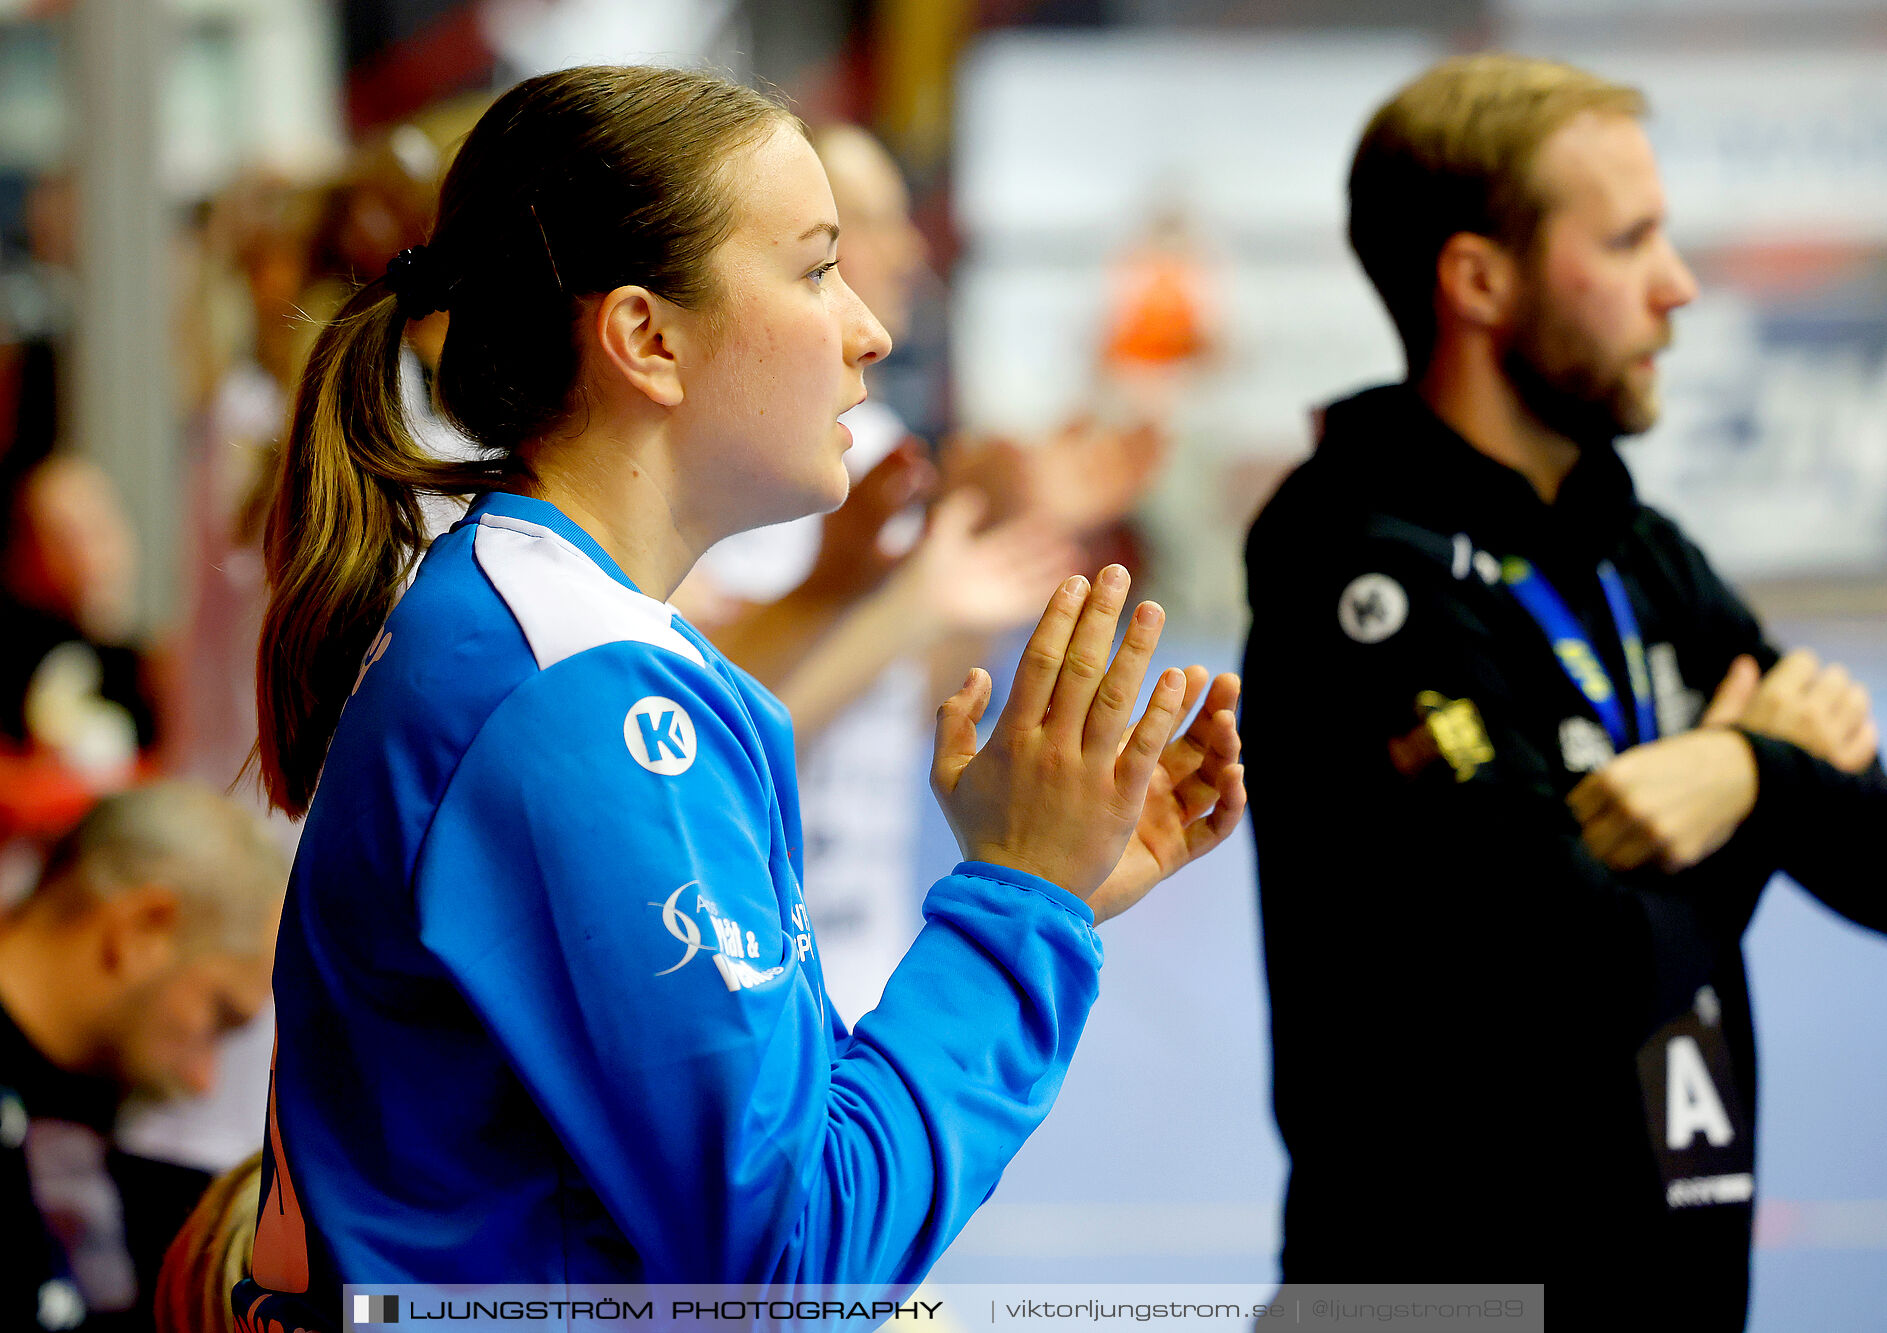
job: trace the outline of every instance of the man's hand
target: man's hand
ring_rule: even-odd
[[[1671,873],[1694,865],[1721,847],[1753,808],[1757,785],[1754,757],[1746,740],[1735,731],[1713,726],[1629,749],[1574,788],[1567,799],[1591,854],[1616,870],[1630,870],[1649,863]]]
[[[1756,795],[1755,759],[1746,742],[1727,728],[1734,726],[1789,742],[1848,772],[1859,772],[1874,760],[1879,738],[1867,693],[1838,665],[1823,666],[1813,653],[1801,649],[1786,656],[1765,676],[1750,655],[1735,659],[1694,732],[1635,747],[1580,783],[1567,798],[1592,854],[1619,871],[1653,863],[1670,873],[1694,865],[1722,846],[1752,809]]]
[[[1704,724],[1730,724],[1792,743],[1846,772],[1861,772],[1874,760],[1880,739],[1867,692],[1839,664],[1822,665],[1814,653],[1799,649],[1787,655],[1758,682],[1754,660],[1745,655],[1734,662],[1705,717]]]

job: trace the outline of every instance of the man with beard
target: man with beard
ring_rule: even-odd
[[[1749,611],[1670,521],[1639,503],[1612,440],[1651,427],[1658,413],[1655,358],[1696,286],[1663,230],[1664,201],[1637,93],[1560,64],[1488,54],[1444,62],[1395,95],[1367,126],[1352,168],[1350,240],[1404,340],[1410,377],[1330,407],[1315,456],[1290,477],[1253,526],[1247,553],[1254,626],[1246,660],[1245,749],[1272,757],[1252,772],[1279,1129],[1293,1161],[1284,1212],[1283,1274],[1288,1281],[1554,1280],[1554,1309],[1601,1300],[1688,1330],[1739,1329],[1745,1320],[1753,1195],[1754,1047],[1740,939],[1764,882],[1781,867],[1858,919],[1887,919],[1853,863],[1800,836],[1791,812],[1880,787],[1866,696],[1838,669],[1776,654]]]

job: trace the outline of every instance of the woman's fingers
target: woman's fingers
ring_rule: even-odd
[[[1025,730],[1039,726],[1048,708],[1077,622],[1088,599],[1089,585],[1085,577],[1075,575],[1066,580],[1052,597],[1022,653],[1010,694],[1001,715],[1000,726],[1014,730]]]
[[[1196,819],[1187,826],[1185,836],[1187,858],[1189,862],[1209,852],[1221,844],[1239,824],[1246,805],[1246,793],[1243,782],[1244,766],[1233,764],[1222,770],[1216,791],[1217,803],[1205,817]]]
[[[1234,715],[1229,708],[1209,713],[1203,711],[1185,736],[1168,746],[1161,763],[1174,787],[1183,819],[1189,823],[1207,810],[1218,799],[1223,773],[1236,762],[1241,748]]]
[[[1240,676],[1232,672],[1223,672],[1213,678],[1211,690],[1206,699],[1203,711],[1207,716],[1221,711],[1235,711],[1241,694],[1242,684]]]
[[[1181,708],[1182,717],[1190,715],[1206,686],[1211,678],[1206,668],[1196,663],[1184,668],[1186,683]]]
[[[1101,572],[1071,633],[1048,706],[1047,726],[1051,734],[1066,745],[1078,745],[1084,733],[1089,710],[1106,670],[1117,624],[1130,582],[1126,569],[1118,565],[1109,565]]]
[[[1181,719],[1191,715],[1209,679],[1209,674],[1203,666],[1195,664],[1184,668],[1185,683],[1180,710]],[[1185,735],[1169,744],[1162,758],[1162,765],[1179,777],[1191,769],[1176,772],[1169,760],[1180,751],[1175,749],[1188,741]],[[1120,747],[1124,748],[1127,742],[1127,735],[1120,737]],[[1192,729],[1187,730],[1188,737]]]
[[[1213,750],[1229,748],[1223,757],[1228,761],[1237,757],[1239,745],[1235,711],[1241,686],[1240,677],[1228,672],[1215,677],[1204,703],[1181,738],[1169,747],[1163,764],[1171,777],[1178,781],[1198,768]],[[1204,673],[1204,667],[1188,667],[1189,681],[1193,672]]]
[[[1118,754],[1149,663],[1159,640],[1164,619],[1164,610],[1155,603],[1143,602],[1134,612],[1119,649],[1094,694],[1082,734],[1082,749],[1093,759],[1110,759]],[[1179,700],[1174,704],[1180,718],[1185,714],[1184,698],[1186,681],[1182,674]]]
[[[1183,715],[1180,710],[1185,686],[1185,674],[1174,667],[1161,672],[1146,708],[1117,759],[1114,772],[1116,791],[1137,810],[1144,800],[1148,784],[1164,750]]]
[[[1240,745],[1235,712],[1239,700],[1241,681],[1237,674],[1226,672],[1216,677],[1196,718],[1186,734],[1188,741],[1201,748],[1202,756],[1209,751],[1229,752],[1224,757],[1229,760],[1237,757]]]

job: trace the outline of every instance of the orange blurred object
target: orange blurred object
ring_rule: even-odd
[[[1209,339],[1198,265],[1185,254],[1149,250],[1129,258],[1122,276],[1123,295],[1106,342],[1105,357],[1109,364],[1151,367],[1172,365],[1196,358],[1208,350]]]

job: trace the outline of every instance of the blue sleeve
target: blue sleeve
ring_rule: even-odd
[[[836,1044],[763,749],[740,695],[714,671],[662,650],[627,643],[589,651],[537,674],[498,708],[464,756],[422,847],[414,881],[423,943],[443,962],[639,1255],[645,1281],[902,1282],[920,1278],[980,1203],[1053,1101],[1098,987],[1100,947],[1085,905],[1051,884],[999,868],[966,864],[931,889],[923,932],[852,1040]]]

